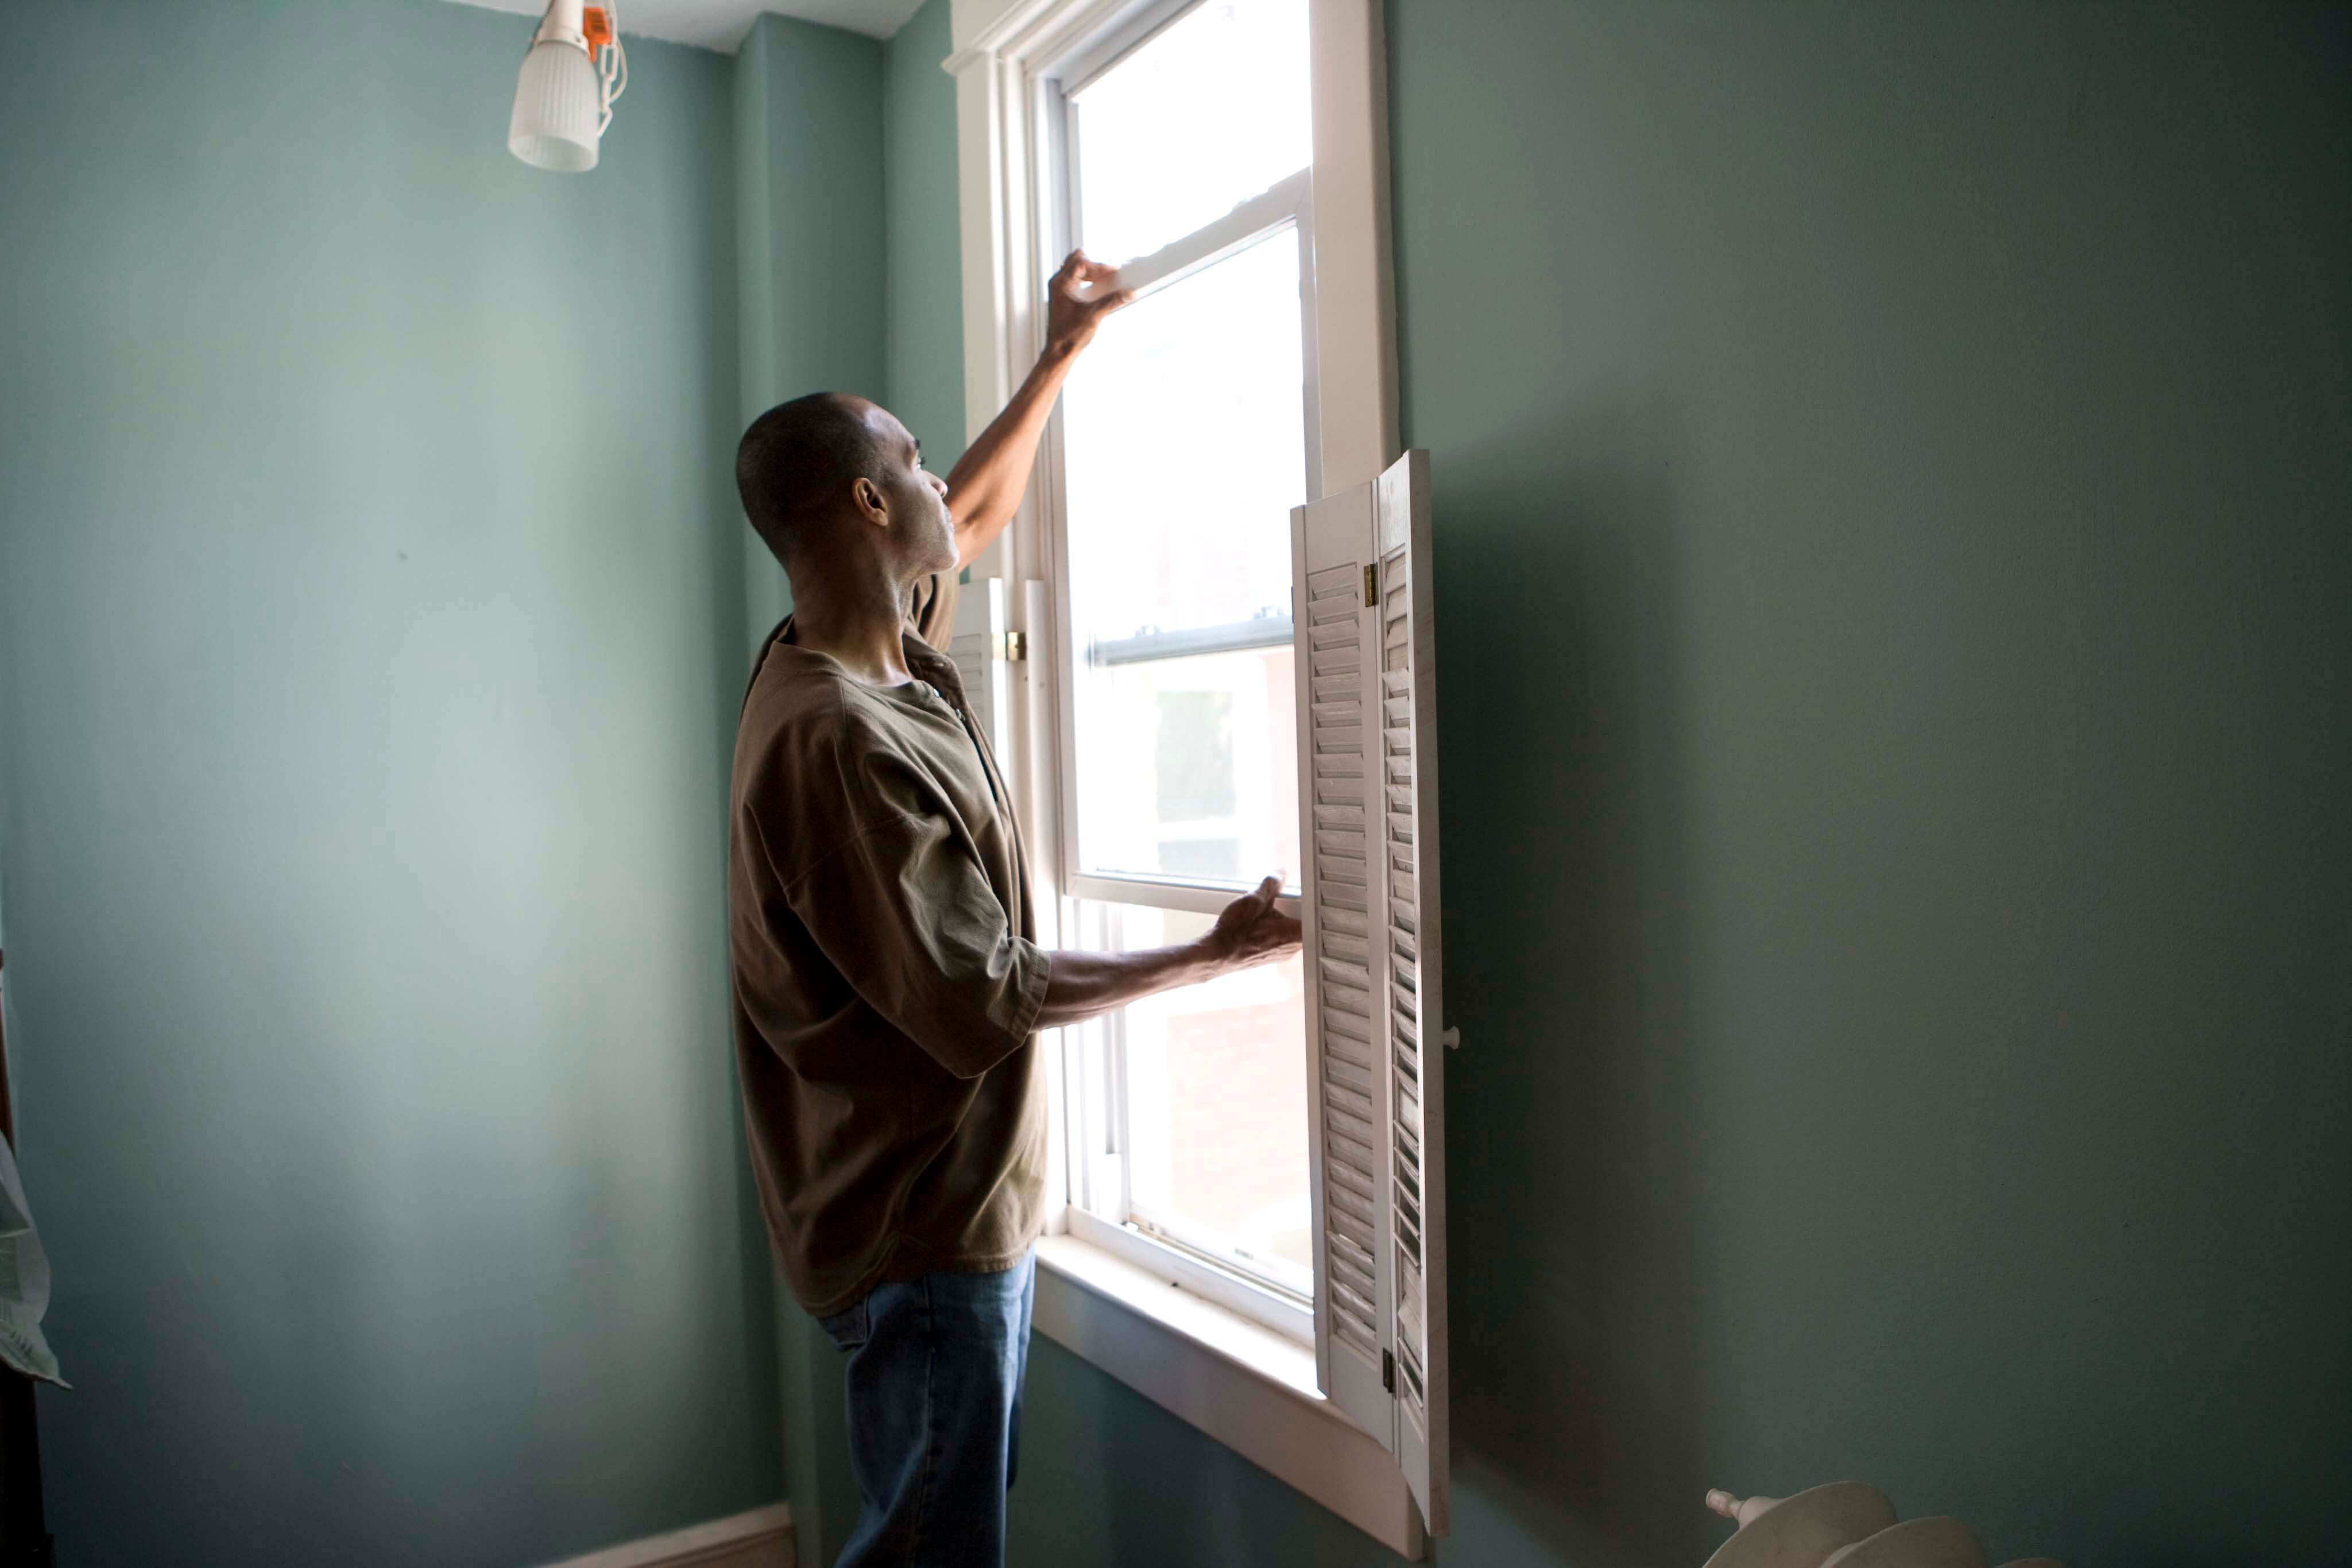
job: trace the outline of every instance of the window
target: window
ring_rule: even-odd
[[[1385,94],[1379,0],[959,0],[955,12],[968,428],[982,428],[1037,351],[1044,279],[1072,244],[1118,266],[1139,302],[1108,322],[1066,388],[1024,513],[973,570],[1032,652],[1008,681],[1009,747],[1053,942],[1116,950],[1185,940],[1266,871],[1283,871],[1307,932],[1303,957],[1167,995],[1047,1039],[1056,1134],[1051,1179],[1065,1203],[1039,1255],[1038,1328],[1412,1558],[1447,1526],[1443,1010],[1426,454],[1398,455],[1386,230]]]
[[[1066,385],[1059,413],[1060,505],[1050,523],[1066,571],[1064,795],[1069,927],[1082,946],[1141,948],[1196,936],[1221,903],[1278,870],[1294,897],[1300,887],[1289,513],[1311,496],[1307,171],[1311,157],[1306,0],[1206,0],[1152,28],[1115,36],[1069,69],[1052,90],[1062,238],[1120,267],[1139,299],[1107,322]],[[1296,961],[1129,1008],[1074,1039],[1071,1138],[1087,1153],[1074,1200],[1100,1228],[1156,1242],[1192,1281],[1255,1287],[1265,1300],[1223,1291],[1264,1322],[1309,1338],[1313,1290],[1303,977]]]

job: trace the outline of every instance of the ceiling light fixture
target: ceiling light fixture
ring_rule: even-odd
[[[612,106],[626,87],[627,70],[614,5],[586,6],[582,0],[550,0],[520,72],[507,143],[513,155],[533,167],[565,172],[586,172],[597,165],[601,135],[612,120]]]

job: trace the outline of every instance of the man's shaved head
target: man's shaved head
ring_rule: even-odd
[[[780,561],[790,568],[792,557],[830,510],[847,504],[853,482],[861,476],[880,482],[889,458],[882,427],[890,423],[869,401],[845,393],[817,392],[779,404],[755,419],[738,444],[736,477],[741,502],[751,523]]]

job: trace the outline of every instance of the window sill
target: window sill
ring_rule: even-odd
[[[1417,1510],[1391,1456],[1334,1409],[1317,1389],[1314,1351],[1071,1236],[1043,1237],[1036,1245],[1035,1329],[1412,1561],[1426,1557],[1426,1540]]]

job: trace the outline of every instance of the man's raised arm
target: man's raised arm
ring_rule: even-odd
[[[1060,388],[1078,353],[1090,341],[1102,318],[1130,301],[1131,292],[1108,289],[1117,271],[1074,250],[1049,283],[1045,345],[1037,361],[1008,403],[956,463],[947,476],[947,504],[953,520],[961,567],[969,565],[996,538],[1016,512],[1033,470],[1036,450]]]

